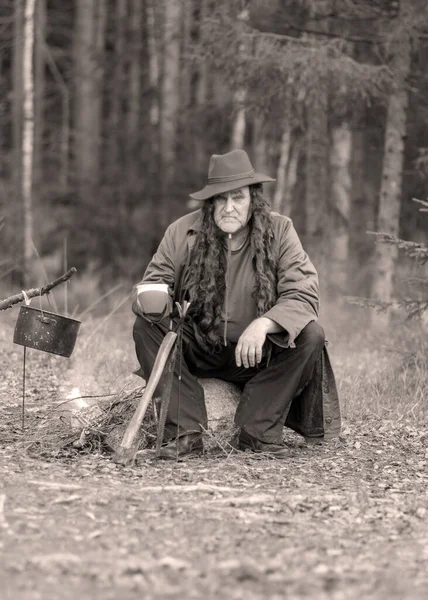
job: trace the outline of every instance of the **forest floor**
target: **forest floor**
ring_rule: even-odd
[[[288,433],[289,460],[277,461],[233,451],[210,450],[203,457],[176,463],[156,461],[149,453],[142,453],[135,467],[117,467],[109,456],[95,451],[60,457],[35,458],[29,455],[25,437],[20,428],[20,407],[22,396],[22,347],[12,344],[15,309],[0,315],[0,359],[2,366],[0,385],[0,593],[1,600],[114,599],[188,598],[267,599],[424,599],[428,597],[428,443],[426,400],[428,380],[425,369],[412,352],[403,368],[403,357],[364,345],[345,346],[334,332],[330,351],[342,399],[343,430],[340,438],[318,446],[307,446],[299,435]],[[136,368],[130,336],[130,316],[117,316],[106,322],[84,322],[71,360],[28,350],[26,370],[26,419],[30,420],[64,397],[77,384],[82,393],[107,393],[132,381],[131,371]]]

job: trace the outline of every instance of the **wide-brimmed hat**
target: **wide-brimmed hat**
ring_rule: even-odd
[[[246,152],[240,149],[235,149],[225,154],[219,155],[215,154],[211,156],[208,172],[207,184],[203,189],[190,195],[191,198],[198,200],[206,200],[218,194],[224,193],[242,187],[259,183],[272,182],[276,180],[262,173],[256,173]]]

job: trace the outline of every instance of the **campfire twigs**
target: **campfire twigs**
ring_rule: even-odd
[[[125,432],[122,442],[113,457],[113,462],[126,466],[133,463],[137,449],[134,446],[134,441],[137,435],[146,412],[164,370],[168,358],[177,338],[177,334],[170,330],[166,335],[161,344],[153,366],[151,374],[147,382],[146,388],[134,414]]]
[[[29,298],[37,297],[48,293],[55,287],[64,282],[70,279],[77,270],[75,267],[71,267],[67,272],[60,277],[42,287],[37,288],[33,288],[25,292],[26,296]],[[0,302],[0,310],[5,310],[12,307],[14,305],[24,301],[26,297],[22,291],[21,293],[11,296],[1,301]]]

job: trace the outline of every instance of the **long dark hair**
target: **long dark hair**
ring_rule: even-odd
[[[211,352],[219,350],[221,346],[221,341],[217,331],[220,323],[225,291],[226,258],[223,244],[225,235],[214,222],[214,199],[205,200],[202,210],[202,223],[192,251],[191,268],[187,274],[185,286],[188,292],[191,303],[190,313],[193,320],[196,339],[203,349]],[[256,284],[254,293],[257,309],[257,315],[261,316],[273,306],[276,300],[276,266],[272,250],[273,231],[270,204],[263,194],[262,184],[249,185],[251,201],[250,207],[251,217],[248,224],[250,229],[250,243],[253,252]]]

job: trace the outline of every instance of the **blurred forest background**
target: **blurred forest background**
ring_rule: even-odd
[[[246,149],[256,169],[277,178],[265,188],[275,210],[291,216],[306,248],[320,272],[324,296],[331,303],[351,294],[387,300],[408,293],[401,276],[420,268],[399,257],[397,246],[380,244],[367,231],[383,232],[416,242],[427,242],[427,220],[412,199],[428,197],[428,3],[424,0],[28,0],[0,0],[0,284],[3,296],[53,279],[73,264],[79,271],[69,286],[81,308],[120,283],[126,292],[139,280],[168,223],[198,206],[187,195],[205,186],[209,155],[240,147]]]

